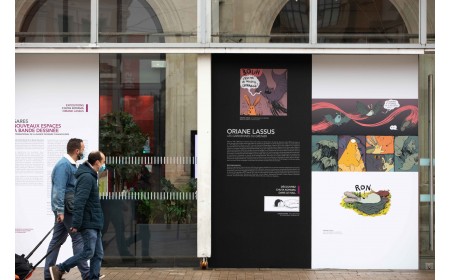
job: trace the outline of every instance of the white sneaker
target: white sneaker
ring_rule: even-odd
[[[65,272],[58,270],[60,269],[56,266],[51,266],[49,269],[52,280],[62,280],[62,276]]]
[[[101,279],[105,278],[106,275],[105,274],[101,274],[99,277],[99,279]]]

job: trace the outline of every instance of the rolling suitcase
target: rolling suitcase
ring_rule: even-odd
[[[39,247],[48,236],[53,231],[54,227],[52,227],[48,233],[44,237],[28,255],[20,254],[22,255],[15,254],[15,280],[23,280],[28,279],[36,268],[54,249],[60,245],[66,240],[67,236],[66,236],[56,243],[54,247],[49,250],[35,265],[29,262],[29,259],[32,255]]]

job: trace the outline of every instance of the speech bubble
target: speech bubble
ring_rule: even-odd
[[[240,84],[241,88],[246,88],[251,95],[254,96],[257,94],[260,94],[257,92],[251,92],[250,89],[254,89],[258,88],[260,84],[259,80],[256,76],[250,75],[246,75],[248,76],[242,76],[240,80]]]
[[[384,108],[389,111],[390,111],[396,108],[400,107],[400,105],[397,100],[395,100],[389,99],[391,100],[386,100],[384,104]]]

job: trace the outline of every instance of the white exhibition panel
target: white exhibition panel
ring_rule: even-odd
[[[418,172],[312,172],[312,268],[367,269],[418,269],[418,190],[417,186],[418,178]],[[360,215],[350,209],[343,208],[340,204],[345,192],[354,190],[356,185],[370,185],[375,190],[389,190],[392,196],[390,208],[386,215],[371,217]]]
[[[418,98],[418,55],[312,55],[312,98],[388,98],[396,98],[400,99],[405,98]]]
[[[98,150],[99,112],[99,54],[16,54],[15,69],[15,154],[16,159],[15,176],[15,250],[17,254],[28,254],[49,231],[53,225],[53,215],[50,202],[51,186],[50,174],[54,165],[66,152],[66,143],[71,138],[82,138],[85,143],[85,155],[94,150]],[[39,261],[45,254],[51,238],[51,234],[34,254],[29,258],[32,263]],[[63,246],[59,255],[58,261],[62,261],[72,255],[70,237]],[[45,266],[43,261],[39,266]]]
[[[418,232],[418,172],[312,172],[312,256],[311,265],[313,269],[327,268],[350,269],[418,269],[419,259]],[[312,55],[312,99],[418,99],[418,56],[412,55]],[[346,191],[355,191],[356,185],[370,185],[374,191],[389,190],[391,197],[389,210],[385,215],[369,216],[361,215],[340,205]]]

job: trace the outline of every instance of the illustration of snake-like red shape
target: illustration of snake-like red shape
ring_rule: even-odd
[[[370,118],[369,117],[358,114],[349,113],[343,110],[339,107],[334,104],[326,102],[319,102],[312,104],[312,111],[324,109],[333,109],[341,113],[347,117],[355,123],[361,126],[368,127],[375,127],[385,125],[391,121],[397,116],[403,112],[410,111],[410,113],[405,119],[403,123],[402,128],[403,129],[407,126],[413,126],[417,125],[418,121],[418,106],[409,105],[403,106],[392,111],[387,117],[380,121],[376,123],[364,123],[363,121]],[[327,130],[330,127],[335,125],[326,120],[322,120],[321,122],[312,125],[312,132],[318,132]]]

